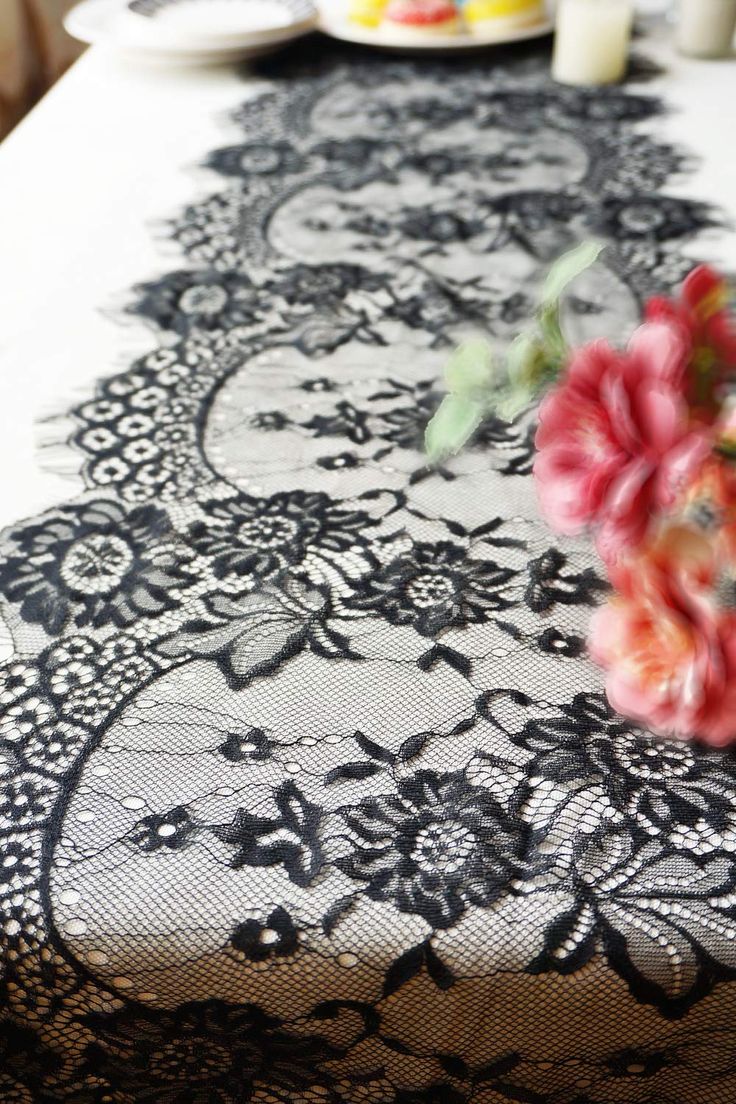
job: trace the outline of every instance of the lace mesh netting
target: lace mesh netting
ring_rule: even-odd
[[[539,519],[530,478],[534,416],[486,426],[473,448],[438,471],[425,468],[420,444],[448,347],[480,328],[501,345],[528,319],[542,272],[563,248],[594,232],[610,240],[604,263],[575,289],[565,321],[573,338],[629,332],[643,291],[668,290],[683,274],[682,242],[718,220],[706,206],[666,191],[685,158],[650,135],[661,105],[638,86],[590,93],[550,84],[546,58],[519,51],[495,62],[425,63],[326,53],[309,64],[275,62],[266,89],[237,110],[232,143],[207,155],[222,183],[169,224],[182,267],[137,289],[132,311],[156,325],[157,346],[75,410],[87,489],[79,499],[11,528],[3,537],[0,590],[16,653],[2,671],[0,1098],[9,1104],[281,1104],[731,1104],[736,1090],[735,776],[731,756],[655,739],[611,713],[584,652],[584,628],[606,587],[587,542],[556,542]]]

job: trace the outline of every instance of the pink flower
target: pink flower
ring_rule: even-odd
[[[652,515],[670,506],[680,485],[691,476],[711,450],[711,438],[704,425],[692,426],[684,391],[691,348],[685,328],[671,320],[646,323],[635,332],[625,353],[617,352],[602,340],[580,348],[574,355],[561,382],[541,403],[536,441],[538,453],[534,469],[542,511],[554,529],[562,533],[573,533],[593,525],[600,554],[610,563],[623,551],[636,547],[644,539]]]
[[[659,547],[614,570],[614,581],[620,592],[592,618],[589,647],[592,658],[607,670],[606,692],[613,709],[661,733],[683,738],[697,737],[717,747],[736,741],[736,615],[733,610],[719,608],[713,597],[713,548],[705,537],[672,529],[660,538]]]
[[[693,269],[683,283],[679,300],[673,301],[660,297],[651,298],[646,306],[645,316],[648,321],[675,320],[688,331],[692,349],[689,397],[691,407],[695,408],[702,419],[708,421],[718,413],[720,385],[736,376],[736,326],[728,311],[728,287],[724,279],[708,266],[702,265]]]

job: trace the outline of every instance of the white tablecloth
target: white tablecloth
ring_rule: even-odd
[[[727,115],[733,68],[673,58],[660,29],[638,45],[665,73],[597,94],[551,85],[542,54],[522,52],[449,66],[316,52],[313,67],[273,63],[269,73],[136,71],[93,49],[0,150],[2,550],[0,580],[7,655],[0,692],[0,1097],[16,1104],[237,1104],[500,1104],[730,1104],[736,1088],[735,770],[732,757],[660,742],[612,715],[581,649],[586,622],[603,589],[592,550],[582,541],[555,542],[538,517],[528,473],[530,419],[490,427],[477,445],[441,472],[426,472],[418,446],[448,342],[474,325],[505,341],[529,310],[529,291],[552,256],[574,236],[597,231],[612,242],[601,271],[580,287],[569,323],[580,335],[603,329],[623,339],[646,283],[670,284],[688,256],[734,266],[736,239],[726,224],[736,191]]]

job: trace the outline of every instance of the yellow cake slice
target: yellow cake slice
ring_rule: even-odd
[[[487,35],[492,32],[502,33],[506,31],[540,22],[546,15],[546,6],[544,0],[468,0],[463,7],[463,15],[468,26],[473,33]]]
[[[365,27],[374,28],[379,26],[388,0],[349,0],[348,9],[348,20],[353,23]]]

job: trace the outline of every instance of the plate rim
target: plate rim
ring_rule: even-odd
[[[251,30],[193,32],[161,25],[156,18],[134,11],[131,7],[132,0],[121,0],[121,28],[144,47],[153,42],[164,47],[187,49],[213,49],[237,46],[242,43],[259,41],[277,32],[307,25],[315,26],[318,12],[314,0],[298,0],[296,5],[299,17],[295,18],[294,6],[286,0],[271,0],[288,14],[289,20],[266,28]]]
[[[200,39],[198,43],[153,36],[147,43],[144,35],[126,35],[109,24],[116,16],[127,11],[127,0],[81,0],[64,15],[63,26],[72,37],[89,45],[106,45],[130,52],[145,54],[164,54],[184,58],[202,54],[214,58],[221,54],[229,54],[237,50],[262,47],[301,37],[318,28],[318,10],[306,20],[260,31],[243,32],[226,38],[221,36],[210,40]],[[93,11],[97,17],[91,28],[85,16]]]
[[[549,35],[554,31],[555,22],[551,15],[547,14],[545,18],[529,25],[508,29],[503,37],[474,35],[469,32],[461,32],[451,35],[438,35],[425,41],[409,42],[400,38],[392,40],[389,34],[378,34],[369,28],[362,29],[351,25],[343,16],[330,14],[321,4],[318,10],[317,29],[326,35],[346,42],[373,47],[377,49],[417,53],[431,53],[476,50],[490,47],[507,45]]]

